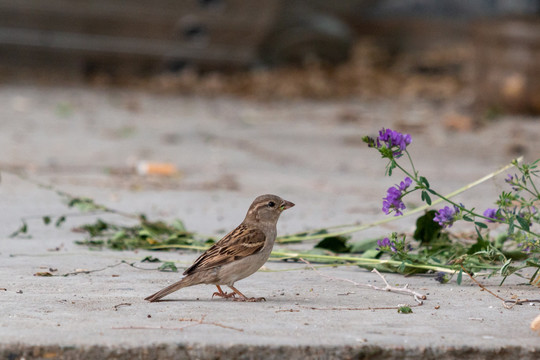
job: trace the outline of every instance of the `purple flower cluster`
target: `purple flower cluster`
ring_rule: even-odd
[[[379,131],[379,135],[376,140],[377,144],[377,148],[381,148],[383,143],[388,149],[392,149],[398,147],[393,152],[394,157],[398,158],[402,156],[402,152],[406,150],[407,145],[409,145],[412,141],[411,134],[403,134],[397,131],[383,128]]]
[[[378,248],[375,249],[379,251],[381,250],[385,251],[384,250],[388,251],[389,250],[395,253],[397,250],[395,246],[395,242],[390,240],[387,236],[386,238],[378,240],[377,241]]]
[[[394,187],[390,187],[387,191],[387,196],[383,200],[383,205],[382,210],[385,214],[389,214],[391,211],[395,211],[395,216],[402,215],[402,211],[406,208],[405,204],[402,201],[403,192],[412,184],[412,180],[407,176],[399,185],[395,185]]]
[[[497,215],[497,209],[491,208],[489,208],[485,210],[483,214],[486,217],[491,219],[486,221],[492,223],[500,221],[504,221],[504,218],[500,216]]]
[[[435,280],[442,284],[447,283],[450,279],[448,275],[444,272],[437,272],[435,278]]]
[[[530,253],[532,251],[531,244],[527,242],[523,243],[519,243],[518,246],[519,247],[520,247],[522,252],[526,253]]]
[[[386,251],[394,253],[404,252],[408,252],[414,250],[410,244],[406,244],[404,238],[401,240],[397,238],[397,234],[393,233],[391,238],[386,237],[382,239],[377,240],[377,246],[376,250],[381,251]]]
[[[517,176],[515,178],[513,175],[509,174],[507,174],[507,179],[506,177],[505,182],[512,186],[512,188],[514,191],[518,191],[520,190],[518,186],[519,184],[519,182]]]
[[[435,216],[433,220],[438,223],[438,224],[444,228],[452,226],[455,220],[456,216],[460,211],[458,207],[456,205],[452,208],[448,207],[450,206],[445,206],[445,207],[439,210]]]

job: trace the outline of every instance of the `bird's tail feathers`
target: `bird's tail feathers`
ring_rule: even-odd
[[[194,285],[193,277],[187,276],[182,279],[174,283],[159,291],[154,294],[147,297],[144,299],[150,302],[154,302],[159,300],[167,295],[180,289],[189,286]]]

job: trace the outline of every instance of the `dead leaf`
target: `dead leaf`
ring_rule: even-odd
[[[456,131],[461,132],[467,132],[472,130],[474,126],[474,122],[472,117],[464,114],[453,113],[445,116],[443,123],[447,129]]]
[[[33,275],[35,276],[49,277],[53,276],[50,272],[46,271],[48,272],[38,272]]]
[[[532,330],[537,332],[540,336],[540,315],[539,315],[532,321],[531,326],[531,328]]]

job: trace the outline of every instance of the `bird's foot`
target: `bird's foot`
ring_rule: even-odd
[[[236,298],[232,299],[235,301],[248,302],[260,302],[265,301],[267,300],[263,297],[259,297],[257,298],[253,297],[249,298],[245,297],[244,298],[240,297],[241,298]]]
[[[217,296],[228,299],[229,298],[237,299],[236,298],[236,294],[233,292],[229,293],[225,292],[214,292],[212,295],[212,299],[215,296]]]
[[[235,298],[236,294],[235,292],[230,293],[224,292],[220,286],[218,285],[216,285],[218,291],[213,293],[212,298],[215,296],[218,296],[224,298]]]

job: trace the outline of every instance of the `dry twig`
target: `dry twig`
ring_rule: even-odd
[[[75,275],[84,274],[88,274],[96,272],[100,272],[105,270],[119,266],[124,264],[139,270],[148,270],[153,271],[159,269],[154,268],[148,269],[150,268],[146,268],[140,267],[135,265],[135,262],[129,262],[122,260],[120,262],[100,268],[91,270],[85,269],[77,269],[74,271],[61,274],[51,274],[47,275],[47,272],[33,274],[39,276],[56,276],[65,277]]]
[[[540,303],[540,299],[535,299],[531,300],[527,299],[522,299],[508,300],[501,297],[496,294],[488,289],[478,281],[461,265],[462,271],[468,275],[472,281],[478,285],[481,289],[481,291],[485,291],[502,301],[503,307],[507,309],[511,309],[516,305],[521,305],[529,303]]]
[[[320,271],[313,267],[311,263],[304,259],[300,258],[300,260],[310,267],[314,271],[321,276],[332,280],[336,280],[343,281],[351,283],[356,286],[360,287],[369,288],[374,290],[392,292],[409,295],[413,296],[418,305],[423,305],[423,300],[427,300],[427,296],[414,291],[408,288],[408,284],[407,284],[400,288],[391,286],[386,280],[384,276],[374,268],[372,271],[381,277],[385,284],[385,287],[379,287],[374,285],[368,284],[362,284],[352,280],[348,279],[334,277],[326,275],[320,272]]]
[[[322,308],[316,307],[301,306],[299,307],[311,310],[328,310],[345,311],[349,310],[360,311],[365,311],[388,310],[397,310],[404,306],[405,305],[396,305],[398,306],[382,307],[326,307]],[[415,304],[417,305],[408,305],[406,306],[413,307],[417,307],[423,305],[420,303]]]
[[[122,306],[130,306],[133,304],[129,303],[121,303],[114,306],[114,308],[115,311],[118,311],[118,308]]]
[[[153,326],[138,326],[116,327],[111,328],[117,330],[177,330],[182,331],[187,328],[200,325],[211,325],[241,332],[245,331],[242,329],[229,326],[220,323],[214,322],[208,322],[204,321],[206,315],[202,315],[200,319],[184,318],[180,318],[179,321],[186,322],[192,322],[192,324],[180,327],[175,327]]]

